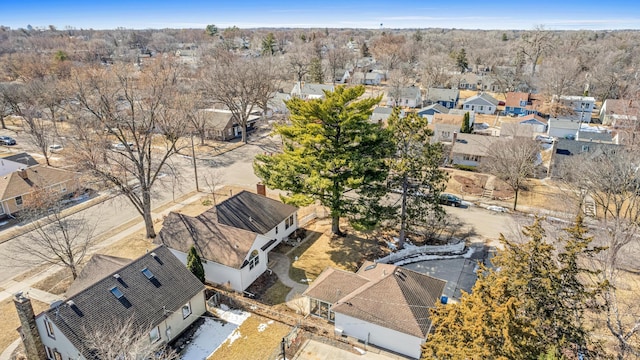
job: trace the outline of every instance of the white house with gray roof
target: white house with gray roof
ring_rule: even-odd
[[[324,91],[334,91],[334,85],[309,83],[301,82],[297,82],[294,86],[291,92],[291,96],[300,98],[304,100],[318,99],[326,97]]]
[[[387,106],[397,106],[414,108],[418,107],[422,107],[422,97],[420,88],[412,86],[389,91],[388,95],[388,99]]]
[[[159,246],[137,259],[129,260],[117,258],[101,259],[94,265],[87,265],[93,274],[85,274],[85,269],[78,278],[82,285],[75,286],[70,294],[65,300],[54,303],[51,308],[34,318],[38,334],[28,334],[25,338],[39,337],[46,359],[82,359],[91,360],[100,358],[86,341],[97,331],[118,333],[119,328],[114,328],[131,322],[138,333],[133,335],[142,335],[143,346],[152,348],[172,341],[186,329],[206,311],[204,295],[204,286],[165,246]],[[20,304],[25,302],[19,294],[14,301],[21,316],[22,326],[19,330],[22,332],[35,330],[30,325],[31,320]],[[131,339],[120,339],[126,341]]]
[[[481,114],[494,114],[497,108],[498,104],[498,100],[497,100],[485,92],[480,94],[469,98],[464,102],[463,110],[470,111],[474,111]]]
[[[189,249],[194,246],[202,259],[207,282],[223,285],[240,292],[246,290],[267,268],[269,252],[295,231],[298,227],[297,208],[259,194],[243,191],[195,217],[173,212],[165,218],[162,229],[153,242],[166,245],[176,257],[186,265]]]

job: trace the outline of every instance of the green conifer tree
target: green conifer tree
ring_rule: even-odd
[[[205,271],[200,257],[197,252],[195,247],[191,245],[187,258],[187,267],[201,282],[205,283]]]

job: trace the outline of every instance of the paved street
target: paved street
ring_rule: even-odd
[[[220,178],[215,184],[219,186],[227,184],[248,187],[253,187],[259,180],[253,173],[253,159],[256,154],[277,151],[277,144],[268,137],[264,137],[231,151],[210,159],[202,159],[197,162],[200,187],[200,191],[210,191],[207,187],[204,179],[214,177]],[[117,196],[109,200],[91,207],[74,216],[83,216],[88,219],[97,221],[95,232],[96,237],[122,224],[135,219],[143,220],[125,196]],[[153,196],[154,208],[161,206],[195,190],[194,172],[191,158],[180,156],[175,156],[172,161],[172,165],[176,167],[181,175],[178,179],[174,179],[170,176],[163,177],[156,188]],[[33,264],[25,264],[23,255],[17,256],[15,252],[15,243],[21,241],[28,241],[27,237],[23,235],[0,245],[0,287],[8,280],[31,268]]]

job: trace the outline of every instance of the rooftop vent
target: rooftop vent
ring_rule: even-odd
[[[121,278],[121,276],[120,275],[116,273],[116,274],[113,275],[113,276],[116,280],[120,280]]]
[[[375,268],[376,268],[377,264],[376,263],[366,266],[364,270],[367,271],[371,270]]]

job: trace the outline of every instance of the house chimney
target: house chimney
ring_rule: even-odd
[[[13,301],[21,324],[20,331],[23,343],[26,351],[27,359],[32,360],[43,360],[47,359],[45,352],[44,346],[40,337],[36,323],[34,311],[30,299],[24,296],[22,292],[19,292],[14,295]]]
[[[23,168],[17,171],[18,175],[23,179],[26,180],[28,179],[27,170]]]
[[[266,186],[262,183],[257,183],[256,188],[257,186],[257,194],[264,196],[266,196]]]

